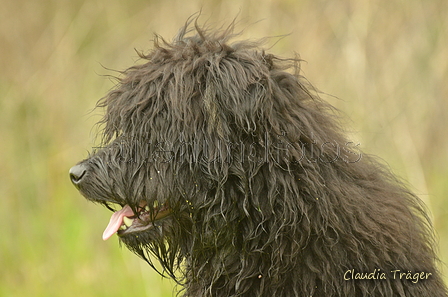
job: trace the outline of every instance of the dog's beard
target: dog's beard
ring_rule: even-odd
[[[167,275],[176,280],[179,277],[175,275],[181,263],[180,251],[179,246],[180,242],[177,238],[178,234],[176,219],[171,215],[153,222],[151,227],[139,232],[119,233],[118,234],[121,243],[122,243],[130,250],[146,261],[150,266],[163,276]],[[162,270],[155,265],[153,261],[154,258],[158,260],[162,267]]]
[[[190,216],[180,213],[177,206],[172,208],[167,200],[164,204],[160,204],[156,201],[149,207],[146,202],[142,201],[136,206],[125,205],[121,210],[115,211],[109,204],[105,205],[114,212],[109,223],[104,232],[103,239],[107,240],[116,233],[121,243],[144,260],[162,276],[168,276],[177,281],[181,278],[175,272],[179,270],[182,260],[180,249],[182,245],[182,240],[185,240],[185,228],[191,228],[191,220]],[[161,267],[153,262],[155,260],[160,263]]]

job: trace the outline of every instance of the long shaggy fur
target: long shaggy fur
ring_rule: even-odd
[[[137,214],[140,202],[144,200],[154,213],[158,211],[154,205],[169,205],[171,214],[164,219],[152,222],[154,228],[120,236],[120,241],[152,265],[152,259],[158,259],[163,268],[162,274],[171,276],[181,285],[181,296],[314,296],[319,297],[344,296],[398,296],[403,297],[448,296],[436,266],[435,245],[430,224],[421,201],[373,157],[362,153],[357,146],[346,139],[335,118],[333,109],[316,95],[300,75],[297,59],[281,59],[260,49],[258,43],[244,41],[231,43],[232,29],[215,32],[186,24],[172,43],[156,38],[152,52],[140,55],[144,62],[123,72],[118,85],[98,105],[107,109],[103,121],[103,146],[80,163],[88,168],[77,188],[90,200],[110,206],[114,204],[131,206]],[[355,279],[371,272],[378,278],[384,273],[385,279]],[[432,273],[425,279],[415,279],[415,273]],[[409,270],[414,279],[405,279]]]

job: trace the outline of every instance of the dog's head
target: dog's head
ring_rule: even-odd
[[[328,107],[310,94],[297,73],[292,73],[286,69],[298,70],[296,60],[282,60],[257,48],[257,43],[247,41],[230,43],[231,31],[213,33],[196,28],[196,34],[190,34],[186,25],[172,43],[156,38],[154,49],[148,54],[140,54],[145,63],[131,67],[123,73],[116,88],[98,103],[106,110],[102,123],[102,146],[69,171],[72,182],[87,199],[103,204],[114,212],[102,238],[107,239],[116,233],[127,247],[149,261],[148,251],[158,257],[167,273],[173,276],[176,269],[186,257],[203,254],[203,266],[217,250],[221,251],[219,261],[225,262],[226,254],[233,254],[235,246],[240,251],[256,250],[281,236],[291,236],[308,205],[307,197],[315,197],[317,189],[301,187],[302,182],[315,178],[314,160],[333,161],[336,149],[331,145],[310,147],[317,142],[324,143],[324,136],[319,131],[331,131],[333,123],[328,122],[322,111]],[[276,223],[282,232],[273,230]],[[336,133],[331,140],[338,141]],[[278,256],[289,249],[285,247]]]

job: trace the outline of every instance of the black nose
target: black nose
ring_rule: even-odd
[[[70,169],[69,172],[70,178],[72,182],[75,186],[79,184],[82,180],[82,179],[85,175],[87,171],[87,167],[85,165],[79,164]]]

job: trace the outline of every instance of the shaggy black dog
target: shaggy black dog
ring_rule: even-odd
[[[105,240],[116,233],[122,243],[153,266],[152,259],[158,259],[163,267],[162,274],[172,276],[182,287],[183,296],[318,296],[377,296],[426,297],[448,296],[436,265],[435,245],[430,224],[421,201],[371,156],[364,154],[343,136],[332,107],[322,101],[300,75],[297,59],[281,59],[258,48],[258,43],[245,41],[231,43],[232,29],[214,32],[187,24],[171,44],[156,37],[154,49],[140,57],[146,61],[123,72],[118,84],[98,105],[107,109],[102,124],[102,147],[70,170],[71,180],[84,196],[113,210],[119,205],[103,235]]]

